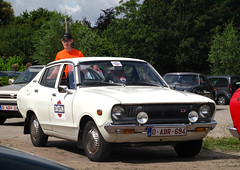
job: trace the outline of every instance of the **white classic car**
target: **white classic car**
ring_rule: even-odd
[[[17,101],[19,110],[25,119],[24,134],[30,134],[32,142],[34,146],[44,146],[47,142],[49,136],[53,136],[78,142],[79,148],[83,148],[89,159],[93,161],[103,161],[107,159],[111,152],[111,147],[122,145],[148,145],[152,146],[159,145],[173,145],[178,155],[185,157],[192,157],[198,154],[201,150],[203,138],[218,124],[213,120],[216,106],[214,101],[208,98],[195,94],[187,92],[172,90],[153,67],[148,63],[142,60],[116,57],[84,57],[82,58],[66,59],[52,62],[47,65],[31,82],[20,90],[17,96]]]

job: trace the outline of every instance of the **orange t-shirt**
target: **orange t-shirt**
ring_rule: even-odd
[[[55,60],[55,61],[58,60],[70,58],[83,57],[84,57],[83,53],[82,52],[75,49],[71,50],[73,51],[67,52],[65,49],[57,53]]]
[[[83,53],[82,52],[75,49],[71,50],[73,51],[67,52],[64,48],[62,51],[58,52],[55,58],[55,61],[58,60],[70,58],[84,57]],[[66,77],[68,73],[68,72],[73,70],[73,69],[72,67],[68,67],[68,65],[67,65],[64,72],[65,72]]]

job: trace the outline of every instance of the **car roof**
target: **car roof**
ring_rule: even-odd
[[[110,61],[133,61],[146,62],[146,61],[139,59],[132,58],[116,57],[79,57],[75,58],[65,59],[54,61],[46,65],[51,65],[56,63],[67,62],[72,62],[76,64],[80,62],[95,61],[107,61],[105,60]]]
[[[210,76],[206,76],[209,78],[217,78],[224,77],[222,78],[235,77],[240,77],[240,75],[212,75]]]
[[[173,72],[171,73],[167,73],[163,76],[168,75],[203,75],[201,73],[187,72]]]

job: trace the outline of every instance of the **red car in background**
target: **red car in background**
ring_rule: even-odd
[[[230,111],[233,122],[233,124],[234,126],[229,128],[230,131],[233,136],[239,138],[240,140],[240,88],[236,90],[231,99],[230,104]]]

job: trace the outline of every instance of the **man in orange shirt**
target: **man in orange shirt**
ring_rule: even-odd
[[[57,60],[69,58],[81,57],[85,57],[84,56],[82,52],[77,50],[73,48],[72,48],[71,44],[72,46],[73,41],[72,37],[70,33],[64,33],[61,40],[62,43],[64,48],[62,51],[58,52],[56,56],[55,61]]]
[[[83,53],[82,52],[77,50],[73,48],[72,47],[73,39],[70,33],[64,33],[62,36],[61,42],[62,42],[64,48],[63,50],[58,52],[55,58],[55,61],[58,60],[70,58],[83,57],[84,57]],[[58,69],[54,69],[50,76],[47,78],[50,79],[56,77],[58,72]],[[66,76],[70,70],[71,72],[72,68],[68,68],[68,66],[66,66],[65,71],[64,71]]]

